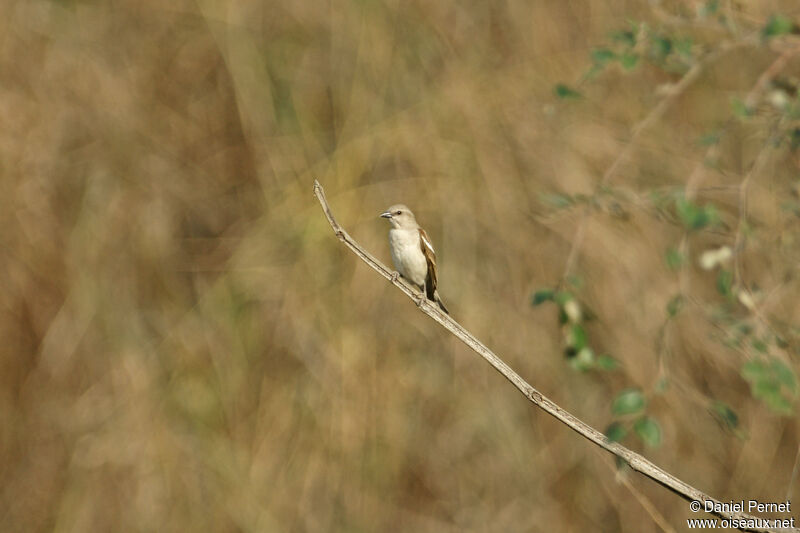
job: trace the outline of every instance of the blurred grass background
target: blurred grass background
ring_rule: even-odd
[[[673,14],[697,13],[701,2],[590,1],[402,2],[389,0],[134,2],[7,0],[0,9],[0,164],[1,312],[0,383],[0,531],[663,531],[665,522],[680,531],[690,513],[684,501],[639,476],[618,475],[612,459],[536,409],[482,360],[419,313],[411,303],[347,252],[334,238],[311,192],[313,178],[321,180],[339,222],[371,252],[389,264],[385,222],[376,216],[391,203],[408,203],[434,240],[439,255],[441,292],[454,316],[552,400],[601,430],[612,420],[611,401],[626,386],[643,389],[664,434],[659,448],[626,442],[678,477],[724,500],[784,501],[799,485],[792,473],[800,439],[796,415],[780,416],[755,399],[739,370],[751,351],[726,347],[707,309],[720,300],[713,274],[697,267],[697,254],[708,248],[731,244],[739,218],[738,189],[765,140],[758,127],[735,126],[720,146],[719,168],[702,172],[698,195],[717,206],[726,228],[691,235],[683,278],[698,301],[669,322],[669,350],[663,349],[667,305],[682,283],[663,258],[685,236],[682,228],[645,205],[652,191],[683,189],[707,150],[696,141],[730,117],[731,99],[744,96],[777,55],[767,45],[738,48],[714,62],[642,137],[609,184],[627,199],[590,211],[574,274],[581,278],[580,298],[599,317],[586,326],[596,350],[609,353],[622,365],[617,373],[575,372],[565,360],[557,315],[551,307],[530,307],[531,292],[560,282],[583,210],[553,210],[542,197],[593,193],[603,173],[626,145],[632,128],[662,99],[659,89],[681,78],[643,64],[631,74],[613,69],[580,86],[584,98],[563,102],[552,93],[556,83],[576,83],[591,64],[590,51],[635,19],[658,29]],[[770,295],[760,313],[800,326],[797,292],[800,233],[795,212],[781,209],[797,182],[797,161],[777,149],[748,187],[749,243],[741,258],[744,282]],[[742,27],[759,28],[773,12],[798,17],[795,1],[720,2]],[[736,410],[739,433],[730,432],[707,409],[716,399]],[[731,35],[702,25],[686,28],[711,48]],[[780,355],[797,369],[795,337]],[[741,306],[733,312],[743,321],[754,315]]]

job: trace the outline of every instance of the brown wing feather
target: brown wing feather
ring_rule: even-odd
[[[419,228],[420,238],[420,247],[426,259],[428,269],[426,281],[426,295],[428,299],[435,300],[434,296],[437,286],[437,273],[435,252],[430,239],[426,233],[422,228]]]

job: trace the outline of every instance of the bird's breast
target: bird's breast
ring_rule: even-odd
[[[418,285],[424,285],[427,274],[427,263],[425,257],[420,248],[419,233],[417,229],[410,230],[392,229],[389,233],[390,247],[393,263],[401,275],[414,283]]]

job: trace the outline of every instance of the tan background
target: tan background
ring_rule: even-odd
[[[647,202],[651,190],[680,191],[706,151],[695,141],[729,117],[731,98],[744,96],[777,54],[766,46],[745,47],[716,61],[644,136],[609,184],[626,194],[592,212],[575,268],[584,283],[579,295],[599,317],[587,326],[593,347],[620,360],[621,371],[578,373],[565,362],[555,306],[530,307],[531,291],[560,281],[581,210],[556,210],[541,203],[544,193],[589,194],[630,137],[631,127],[660,101],[659,88],[680,78],[644,64],[630,74],[614,67],[581,87],[585,99],[559,102],[552,93],[556,82],[575,83],[590,65],[589,52],[632,19],[672,28],[643,1],[509,0],[502,2],[346,1],[120,2],[8,0],[0,17],[0,318],[0,531],[659,531],[658,514],[679,531],[691,515],[685,501],[637,475],[618,477],[611,458],[528,404],[503,378],[362,264],[334,239],[312,195],[313,178],[321,180],[341,224],[376,256],[388,262],[387,223],[376,216],[392,202],[408,203],[429,232],[439,253],[441,292],[453,315],[546,395],[601,430],[612,420],[610,401],[625,387],[642,387],[663,430],[663,446],[647,450],[634,438],[626,442],[669,471],[721,499],[786,500],[800,436],[795,416],[777,416],[752,396],[738,369],[750,353],[726,348],[708,310],[720,301],[713,273],[697,269],[697,255],[709,246],[731,245],[738,218],[738,187],[764,143],[760,123],[735,125],[722,147],[721,172],[703,172],[701,198],[716,204],[727,227],[690,236],[689,294],[700,300],[672,322],[669,354],[658,348],[667,302],[678,290],[678,276],[664,265],[664,252],[682,239],[682,228]],[[763,313],[800,326],[796,281],[800,236],[796,216],[779,208],[790,196],[799,171],[785,151],[776,150],[750,185],[749,208],[754,231],[742,260],[747,282],[772,295]],[[771,12],[799,16],[795,1],[723,2],[743,29],[760,27]],[[706,408],[714,398],[730,404],[740,416],[740,437],[724,429]],[[717,29],[682,28],[711,48],[730,36]],[[695,13],[694,2],[665,3],[666,13]],[[656,394],[656,381],[669,373],[667,391]],[[797,368],[796,354],[778,354]]]

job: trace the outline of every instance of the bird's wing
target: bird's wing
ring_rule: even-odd
[[[429,298],[432,299],[437,287],[437,273],[435,251],[430,239],[426,233],[422,228],[419,228],[420,242],[420,247],[426,259],[428,270],[426,288],[426,292]]]

